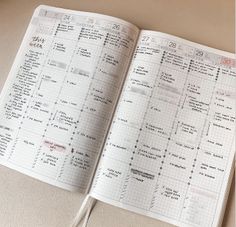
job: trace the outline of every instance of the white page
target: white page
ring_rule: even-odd
[[[71,190],[79,189],[83,191],[88,185],[109,125],[124,78],[126,74],[139,31],[137,27],[119,19],[103,15],[69,10],[45,6],[40,6],[35,11],[4,88],[1,94],[0,105],[0,163],[51,184]]]
[[[235,62],[232,54],[206,47],[173,36],[151,31],[141,31],[137,46],[121,96],[100,161],[91,190],[92,196],[102,201],[180,226],[192,226],[207,227],[219,225],[234,155],[235,107],[235,79],[236,75]]]

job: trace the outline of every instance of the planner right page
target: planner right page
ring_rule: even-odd
[[[234,158],[235,120],[235,82],[236,72],[234,55],[162,33],[150,31],[142,31],[140,36],[120,99],[91,189],[92,196],[99,200],[180,226],[194,226],[207,227],[220,225],[232,173]]]

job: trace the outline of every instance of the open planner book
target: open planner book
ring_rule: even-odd
[[[1,93],[0,104],[0,160],[1,164],[48,183],[66,189],[84,192],[101,201],[180,226],[209,227],[221,224],[234,166],[235,112],[235,87],[236,71],[234,55],[229,53],[204,46],[173,36],[154,31],[142,30],[123,20],[103,15],[69,10],[40,5],[34,13],[5,85]]]

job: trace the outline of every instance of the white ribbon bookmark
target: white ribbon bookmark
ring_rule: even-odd
[[[72,227],[78,227],[82,220],[84,219],[84,221],[82,227],[86,227],[88,223],[89,218],[92,210],[96,202],[96,199],[93,198],[89,195],[87,195],[84,200],[81,206],[81,207],[78,212],[71,226]]]

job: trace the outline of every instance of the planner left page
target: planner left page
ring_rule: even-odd
[[[75,11],[46,6],[39,6],[34,13],[7,80],[0,97],[0,163],[13,169],[64,189],[85,191],[88,186],[100,152],[129,64],[139,32],[138,28],[131,24],[122,20],[108,16],[98,14]]]

